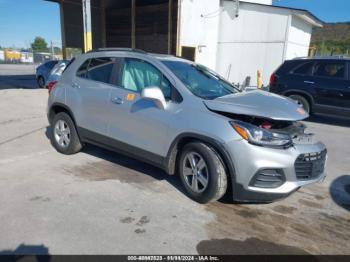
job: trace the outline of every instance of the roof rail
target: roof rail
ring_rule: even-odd
[[[346,59],[350,57],[343,55],[333,55],[331,56],[315,56],[315,58],[328,59]]]
[[[322,56],[306,57],[297,57],[293,58],[293,60],[306,59],[330,59],[328,60],[335,59],[350,59],[350,57],[345,55],[334,55],[332,56]]]
[[[303,56],[305,57],[295,57],[291,60],[307,59],[313,58],[311,57],[307,57]]]
[[[100,48],[91,50],[86,53],[96,52],[111,51],[120,51],[131,52],[135,52],[145,54],[147,54],[147,52],[143,50],[139,49],[131,48],[119,48],[112,47],[108,48]]]

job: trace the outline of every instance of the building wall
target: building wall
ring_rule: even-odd
[[[180,22],[179,47],[181,50],[181,46],[188,46],[196,48],[195,58],[196,62],[201,63],[213,69],[216,69],[216,63],[217,43],[219,26],[220,10],[220,0],[180,0]]]
[[[82,0],[70,0],[68,1],[53,1],[60,3],[61,18],[62,42],[63,46],[67,48],[75,48],[84,49],[84,32],[83,17]],[[91,0],[91,14],[92,36],[92,44],[93,48],[103,47],[105,41],[103,31],[103,10],[101,7],[101,0]]]
[[[285,59],[292,59],[296,57],[301,57],[308,56],[309,49],[311,38],[312,31],[312,27],[310,24],[306,23],[298,17],[294,15],[292,17],[290,30],[289,33],[287,44],[287,48],[286,52]]]
[[[220,29],[218,42],[216,71],[233,82],[242,84],[247,76],[251,76],[251,85],[256,85],[256,80],[257,70],[262,71],[263,84],[267,85],[271,74],[284,60],[284,55],[286,52],[286,38],[288,34],[290,11],[287,9],[280,9],[246,3],[241,3],[238,17],[234,17],[233,3],[230,1],[222,1],[222,10],[220,18]]]

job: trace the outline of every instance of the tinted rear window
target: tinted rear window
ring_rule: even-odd
[[[75,58],[72,58],[68,63],[62,73],[63,74],[67,69],[75,60]]]
[[[293,74],[307,75],[311,75],[312,74],[313,62],[307,62],[302,64],[301,64],[294,68],[291,72]]]
[[[59,62],[57,61],[50,61],[46,63],[45,62],[45,66],[50,69],[51,69]]]

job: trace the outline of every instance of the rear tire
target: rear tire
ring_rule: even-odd
[[[219,156],[211,147],[201,142],[192,142],[184,146],[178,163],[179,167],[179,174],[183,185],[189,197],[200,203],[206,203],[215,201],[221,198],[225,193],[227,189],[227,177],[224,165]]]
[[[39,88],[45,88],[45,81],[43,77],[41,76],[40,75],[37,79],[37,83]]]
[[[289,98],[291,98],[291,99],[296,101],[298,104],[302,106],[304,110],[310,114],[311,112],[311,108],[310,104],[306,98],[300,95],[290,95]]]
[[[82,148],[82,144],[77,133],[75,125],[73,121],[69,115],[65,112],[61,112],[54,116],[51,126],[51,142],[58,152],[68,155],[78,153]]]

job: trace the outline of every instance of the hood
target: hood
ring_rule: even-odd
[[[245,92],[229,95],[211,100],[205,100],[204,103],[210,110],[215,111],[244,115],[266,118],[275,120],[290,121],[295,121],[302,120],[308,117],[310,115],[297,104],[288,98],[284,97],[264,91],[257,90],[255,91]]]

